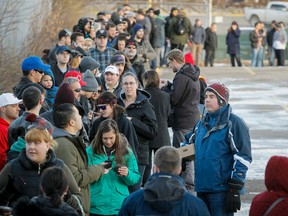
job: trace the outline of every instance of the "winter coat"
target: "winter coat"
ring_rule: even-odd
[[[153,138],[157,135],[158,127],[157,121],[153,105],[148,100],[152,97],[146,91],[137,89],[137,97],[135,102],[126,107],[126,112],[129,117],[132,117],[131,121],[133,125],[137,135],[139,143],[139,145],[137,149],[138,163],[142,165],[149,165],[149,141],[154,139]],[[126,98],[125,93],[122,93],[118,99],[118,105],[125,107],[124,99]]]
[[[136,157],[137,157],[137,153],[136,149],[138,148],[139,144],[136,132],[135,131],[133,124],[129,121],[126,115],[127,114],[122,113],[120,114],[119,112],[119,115],[116,120],[119,130],[119,132],[123,134],[126,137],[131,148]],[[90,143],[94,139],[97,133],[99,126],[101,122],[107,119],[101,116],[94,121],[92,127],[90,134]]]
[[[268,46],[271,47],[273,46],[273,41],[275,30],[276,32],[275,28],[271,28],[267,33],[267,38],[266,38]]]
[[[288,215],[288,188],[287,183],[288,177],[287,173],[288,159],[287,157],[277,156],[272,156],[269,161],[266,167],[265,172],[265,181],[266,191],[255,196],[252,201],[250,209],[250,214],[248,215],[255,216],[262,216],[275,201],[280,198],[285,198],[281,202],[276,205],[270,213],[269,216],[283,216]]]
[[[153,19],[152,34],[151,44],[153,48],[159,48],[164,47],[165,41],[165,25],[166,21],[162,18],[159,16],[158,16]]]
[[[203,44],[203,46],[206,38],[206,34],[205,30],[202,26],[198,26],[194,25],[194,29],[192,33],[191,38],[192,43],[197,44]]]
[[[6,160],[6,152],[9,148],[8,141],[8,128],[10,124],[2,118],[0,116],[0,171],[1,171],[5,164]]]
[[[138,79],[142,86],[143,86],[142,75],[144,74],[145,70],[145,68],[141,60],[142,59],[137,56],[139,55],[134,55],[136,56],[132,59],[130,59],[131,64],[136,74]]]
[[[178,15],[177,17],[173,17],[169,22],[170,22],[168,29],[168,35],[167,35],[170,40],[171,44],[176,44],[183,45],[187,44],[187,40],[188,40],[193,31],[193,29],[190,19],[186,17]],[[184,25],[186,29],[187,33],[186,33],[182,35],[178,35],[174,30],[179,21],[180,18],[183,18]]]
[[[12,131],[18,128],[23,127],[24,127],[26,131],[28,127],[29,126],[34,123],[25,120],[26,118],[30,113],[25,111],[24,113],[11,123],[8,129],[8,142],[10,147],[17,139],[16,137],[12,136]],[[36,122],[38,118],[39,119],[43,120],[45,123],[51,127],[53,127],[52,124],[43,118],[37,115]],[[25,136],[25,133],[24,134]]]
[[[29,216],[78,216],[78,213],[70,206],[66,203],[64,202],[57,208],[52,206],[50,199],[41,195],[40,196],[34,197],[30,200],[28,197],[24,197],[18,200],[15,205],[13,209],[13,215],[16,216],[26,216],[29,211]]]
[[[70,69],[67,65],[67,68],[66,72],[62,72],[59,68],[57,64],[57,61],[51,68],[52,71],[54,76],[55,82],[54,81],[54,86],[59,87],[62,83],[64,79],[65,75],[69,70],[70,72]]]
[[[205,50],[209,50],[216,51],[217,47],[217,36],[216,32],[212,32],[210,28],[206,28],[206,37],[204,45],[204,48]]]
[[[258,45],[258,39],[262,37],[262,33],[260,31],[258,35],[257,32],[254,30],[252,31],[251,31],[249,35],[249,39],[251,44],[251,47],[255,49],[259,48]],[[261,42],[261,46],[263,46],[262,44]]]
[[[171,142],[167,124],[168,120],[168,116],[169,116],[171,112],[170,99],[170,95],[167,93],[162,91],[158,88],[154,88],[150,87],[145,89],[151,96],[150,103],[153,105],[158,125],[161,127],[158,127],[158,132],[157,134],[151,142],[150,140],[150,145],[149,143],[150,148],[160,148],[163,146],[171,146]]]
[[[230,54],[240,54],[240,44],[239,40],[241,33],[241,32],[239,28],[234,31],[235,30],[229,30],[226,36],[227,53]]]
[[[191,143],[195,142],[195,191],[200,192],[209,192],[207,193],[219,192],[228,190],[228,181],[231,179],[245,183],[246,174],[249,166],[252,160],[251,149],[251,144],[249,130],[244,121],[240,118],[232,113],[230,105],[229,104],[212,113],[208,113],[196,124]]]
[[[179,176],[169,174],[165,173],[154,173],[148,180],[143,189],[137,191],[133,193],[128,197],[124,201],[118,216],[148,215],[152,215],[187,216],[208,216],[210,215],[206,205],[202,200],[189,193],[186,189],[183,179]]]
[[[55,149],[55,153],[59,159],[62,159],[71,171],[77,183],[80,188],[83,195],[83,207],[86,214],[90,213],[89,212],[90,206],[90,184],[98,180],[104,172],[103,166],[88,166],[88,158],[86,152],[86,147],[81,136],[74,136],[62,129],[56,128],[53,133],[53,137],[57,144],[54,149]]]
[[[72,194],[76,195],[82,201],[82,195],[79,191],[77,184],[69,169],[63,162],[63,161],[56,158],[54,151],[50,149],[47,153],[47,161],[42,164],[38,164],[30,160],[26,155],[26,151],[24,148],[20,153],[19,157],[6,164],[4,168],[0,174],[0,205],[2,205],[6,202],[10,200],[10,204],[17,200],[19,197],[24,196],[31,198],[40,194],[40,177],[44,170],[50,167],[59,167],[63,168],[68,176],[68,180],[69,190]],[[77,201],[73,196],[66,202],[75,208],[79,205]]]
[[[150,68],[150,61],[151,61],[156,58],[156,54],[154,50],[149,41],[143,38],[140,42],[135,41],[137,48],[137,54],[142,54],[141,60],[145,68],[145,70],[149,70]]]
[[[106,174],[102,176],[98,181],[91,184],[91,197],[90,201],[91,205],[90,209],[90,213],[101,215],[113,215],[117,214],[121,206],[123,201],[129,194],[128,186],[136,184],[140,179],[140,175],[138,171],[138,167],[136,159],[131,149],[128,154],[124,156],[126,165],[128,169],[128,176],[118,176],[114,169],[116,163],[115,158],[113,153],[110,157],[112,161],[112,169]],[[99,155],[93,153],[92,146],[87,147],[87,152],[89,165],[94,165],[102,163],[108,159],[105,154]]]
[[[200,72],[196,67],[186,62],[182,67],[176,74],[173,80],[172,87],[167,89],[161,88],[166,91],[170,94],[170,102],[172,106],[173,114],[173,121],[172,128],[177,130],[182,129],[192,129],[199,120],[200,118],[200,114],[197,105],[199,104],[200,98],[199,76]]]
[[[13,88],[13,92],[15,96],[19,99],[22,99],[22,94],[24,90],[24,87],[28,84],[34,83],[31,80],[24,76],[22,78],[21,76],[19,83],[14,86]]]
[[[43,86],[41,87],[45,88],[46,92],[46,95],[45,100],[47,103],[50,109],[52,109],[54,103],[54,99],[56,95],[56,93],[58,89],[59,88],[55,86],[55,80],[53,72],[49,69],[44,72],[45,75],[49,75],[52,79],[53,83],[52,87],[49,89],[48,89]]]

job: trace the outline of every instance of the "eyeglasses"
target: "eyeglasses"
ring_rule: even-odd
[[[136,84],[136,82],[124,82],[123,85],[126,86],[130,85],[131,86]]]
[[[76,88],[78,89],[72,90],[78,93],[81,92],[81,88]]]
[[[45,72],[43,70],[39,69],[34,69],[34,71],[39,72],[37,73],[43,74]]]
[[[173,59],[169,61],[167,61],[167,66],[169,66],[172,61],[173,63],[174,59]],[[168,60],[168,59],[167,58],[167,60]]]
[[[106,110],[106,105],[99,105],[98,108],[104,110]]]
[[[125,47],[128,49],[136,49],[136,47],[130,47],[132,46],[128,47],[130,46]]]

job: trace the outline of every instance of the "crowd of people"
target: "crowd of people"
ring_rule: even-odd
[[[146,13],[142,10],[133,12],[127,3],[111,14],[99,12],[96,19],[82,17],[73,28],[73,33],[66,29],[60,30],[57,44],[52,48],[46,57],[30,56],[22,60],[22,77],[13,89],[13,93],[4,93],[0,95],[0,205],[13,207],[13,216],[28,215],[23,209],[29,209],[29,215],[89,215],[93,216],[116,215],[208,215],[219,216],[232,215],[240,209],[241,203],[240,195],[244,192],[246,174],[252,159],[249,129],[241,118],[231,112],[229,101],[229,90],[223,83],[214,83],[207,86],[204,78],[200,76],[201,54],[203,48],[207,49],[205,63],[213,65],[217,45],[216,24],[205,30],[201,25],[201,21],[197,19],[193,30],[190,20],[185,15],[184,11],[172,7],[171,14],[166,19],[162,19],[159,10],[148,9]],[[182,159],[177,148],[191,143],[195,144],[196,156],[194,161]],[[175,74],[173,82],[161,80],[155,69],[165,63]],[[192,45],[192,53],[183,53],[184,45],[190,41]],[[240,59],[237,53],[231,53],[239,65]],[[164,59],[165,45],[171,47]],[[173,137],[171,142],[168,127],[172,127]],[[232,22],[231,33],[237,29]]]

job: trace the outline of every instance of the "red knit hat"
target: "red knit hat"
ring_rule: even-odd
[[[184,55],[185,63],[190,63],[192,65],[196,64],[194,63],[194,59],[192,53],[190,52],[188,53],[187,53]]]
[[[72,70],[68,72],[67,72],[64,77],[64,79],[68,77],[73,77],[78,79],[81,86],[85,86],[86,85],[86,81],[85,83],[82,78],[82,74],[81,73],[77,71]]]
[[[205,90],[206,93],[207,89],[209,91],[211,91],[215,93],[218,97],[226,102],[226,104],[228,103],[229,99],[229,89],[222,83],[217,82],[219,83],[214,83],[208,86]]]

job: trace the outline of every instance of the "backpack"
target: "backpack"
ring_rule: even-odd
[[[187,30],[184,24],[184,19],[185,18],[181,17],[177,19],[179,20],[174,24],[174,28],[173,28],[175,33],[178,35],[183,35],[188,32],[187,31]]]

